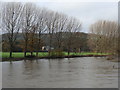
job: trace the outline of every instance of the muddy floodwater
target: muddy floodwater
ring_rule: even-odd
[[[2,87],[5,88],[118,88],[118,62],[113,62],[105,60],[105,58],[84,57],[83,57],[81,58],[76,58],[52,59],[43,59],[31,61],[16,61],[11,64],[8,62],[2,62]]]

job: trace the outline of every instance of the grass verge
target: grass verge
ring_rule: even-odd
[[[72,52],[71,51],[70,56],[73,55],[77,55],[75,56],[82,55],[109,55],[109,53],[98,53],[88,52],[76,53]],[[24,58],[24,53],[22,52],[14,52],[12,55],[13,58]],[[9,58],[9,52],[0,52],[0,57],[5,58]],[[48,52],[39,52],[38,55],[40,57],[47,57],[48,56]],[[68,53],[67,52],[63,52],[65,56],[68,56]],[[30,53],[27,53],[27,55],[30,55]],[[35,51],[33,54],[36,55]]]

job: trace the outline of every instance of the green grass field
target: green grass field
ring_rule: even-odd
[[[89,52],[75,53],[71,52],[70,55],[110,55],[107,53],[95,53]],[[17,58],[23,58],[24,57],[24,53],[22,52],[14,52],[12,55],[12,57]],[[9,58],[9,52],[0,52],[0,57],[5,58]],[[43,57],[48,56],[48,52],[39,52],[38,56],[41,57]],[[63,52],[66,57],[68,54],[67,52]],[[30,53],[27,53],[27,55],[30,55]],[[36,55],[35,51],[33,54]]]

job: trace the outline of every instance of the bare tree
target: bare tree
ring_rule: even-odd
[[[35,52],[35,47],[37,43],[36,30],[37,27],[33,26],[32,27],[29,34],[28,39],[28,50],[30,51],[31,55],[32,57],[33,55],[34,50]]]
[[[112,53],[116,53],[117,47],[117,43],[118,39],[117,41],[118,35],[117,36],[118,32],[117,29],[118,31],[118,26],[116,22],[112,21],[101,20],[91,25],[90,29],[92,34],[91,35],[89,38],[89,45],[90,43],[92,47],[93,44],[93,47],[94,51],[98,52],[102,52],[100,53],[105,52]]]
[[[63,42],[63,35],[62,35],[64,31],[65,33],[66,26],[65,28],[67,21],[67,16],[63,14],[57,13],[56,15],[57,19],[55,23],[55,31],[54,38],[55,36],[54,43],[55,45],[57,50],[60,51],[62,51],[63,44],[62,46]]]
[[[47,29],[46,25],[45,21],[46,23],[45,19],[46,21],[45,17],[47,14],[47,9],[44,8],[40,9],[38,7],[38,12],[40,13],[37,13],[37,29],[36,34],[38,34],[38,35],[37,39],[38,38],[36,45],[36,55],[38,58],[38,53],[41,47],[42,43],[42,37],[43,39],[42,34],[46,32],[46,27]]]
[[[22,32],[24,39],[24,48],[23,46],[24,50],[24,57],[26,57],[26,54],[28,50],[28,42],[30,33],[33,33],[32,30],[34,31],[35,26],[36,27],[35,23],[36,25],[36,14],[35,16],[36,12],[36,6],[34,4],[30,3],[26,3],[24,6],[23,15],[22,13],[23,20],[23,24],[22,22],[23,27],[22,28]]]
[[[49,35],[49,57],[51,53],[51,48],[53,43],[52,39],[53,41],[53,35],[55,31],[55,23],[57,19],[56,13],[52,11],[49,11],[46,17],[45,18],[45,22],[46,20],[45,24],[46,22],[47,31]]]
[[[68,22],[66,23],[66,33],[68,34],[66,35],[66,41],[65,41],[65,44],[67,46],[68,56],[72,47],[72,46],[74,43],[77,43],[77,42],[75,42],[75,38],[76,36],[74,36],[76,32],[79,32],[81,30],[81,25],[82,25],[81,22],[75,18],[72,17],[70,19],[68,19]],[[79,41],[78,42],[79,42]]]
[[[8,57],[12,57],[12,54],[15,43],[17,36],[18,33],[21,27],[21,23],[20,25],[21,21],[21,17],[22,9],[23,7],[21,3],[4,3],[4,5],[2,9],[2,29],[4,33],[7,33],[7,36],[10,49],[10,56]]]

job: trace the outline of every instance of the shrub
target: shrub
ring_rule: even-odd
[[[50,52],[50,56],[53,57],[59,57],[64,56],[64,52],[63,54],[62,50],[54,50]]]

